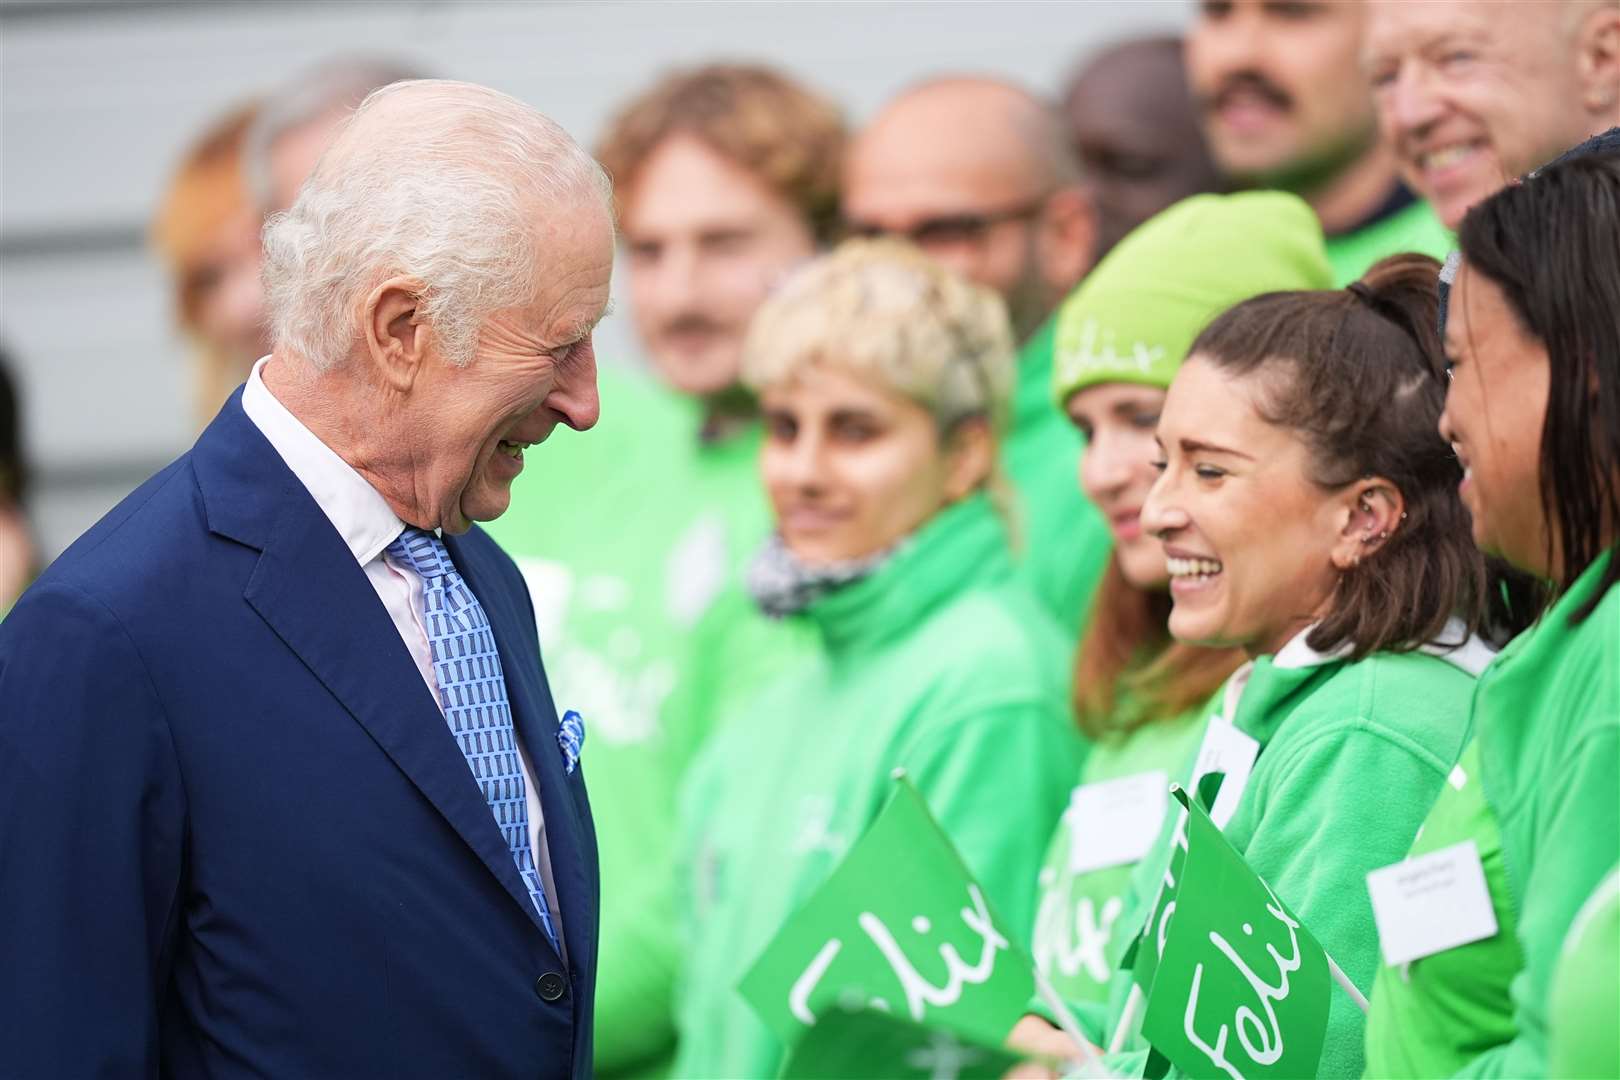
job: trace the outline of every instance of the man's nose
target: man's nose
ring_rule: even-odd
[[[600,404],[595,359],[592,355],[586,363],[554,392],[549,402],[550,407],[561,414],[568,425],[577,431],[584,432],[595,426],[600,416]]]
[[[1386,95],[1384,109],[1388,134],[1398,138],[1419,133],[1440,118],[1444,111],[1442,101],[1433,84],[1432,76],[1417,70],[1414,65],[1404,65]]]

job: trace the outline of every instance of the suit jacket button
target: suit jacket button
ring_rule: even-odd
[[[566,982],[560,974],[553,972],[547,972],[537,979],[535,985],[536,992],[543,1001],[554,1002],[562,998],[566,990]]]

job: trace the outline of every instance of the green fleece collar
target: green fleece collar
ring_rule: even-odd
[[[941,511],[895,552],[894,557],[868,577],[836,590],[811,604],[804,613],[818,630],[832,658],[863,654],[915,629],[935,610],[970,587],[1010,578],[1014,571],[1004,527],[986,495],[974,495]]]

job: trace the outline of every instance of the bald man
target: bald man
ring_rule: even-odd
[[[1455,229],[1469,209],[1514,178],[1530,172],[1591,135],[1620,123],[1620,0],[1380,0],[1370,6],[1365,62],[1373,83],[1380,125],[1408,184],[1430,201],[1447,227]]]
[[[1018,514],[1030,582],[1058,617],[1076,632],[1110,550],[1105,521],[1080,494],[1075,473],[1080,447],[1079,437],[1051,402],[1052,333],[1050,313],[1090,267],[1096,232],[1095,213],[1056,110],[1021,88],[997,79],[964,76],[939,79],[908,89],[886,105],[858,135],[845,156],[841,210],[849,233],[906,237],[951,269],[998,292],[1006,301],[1013,328],[1022,345],[1012,427],[1003,444],[1002,460],[1018,494]]]
[[[1072,78],[1064,93],[1062,110],[1071,145],[1080,160],[1086,185],[1098,212],[1095,257],[1099,259],[1130,231],[1164,208],[1192,195],[1220,190],[1222,182],[1203,138],[1188,87],[1181,39],[1171,36],[1124,41],[1091,58]]]

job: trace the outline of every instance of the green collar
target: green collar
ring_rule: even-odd
[[[942,510],[898,549],[892,558],[872,575],[830,593],[810,605],[805,614],[816,627],[833,659],[863,654],[916,628],[936,609],[972,586],[1011,578],[1013,571],[1004,525],[982,492]]]

